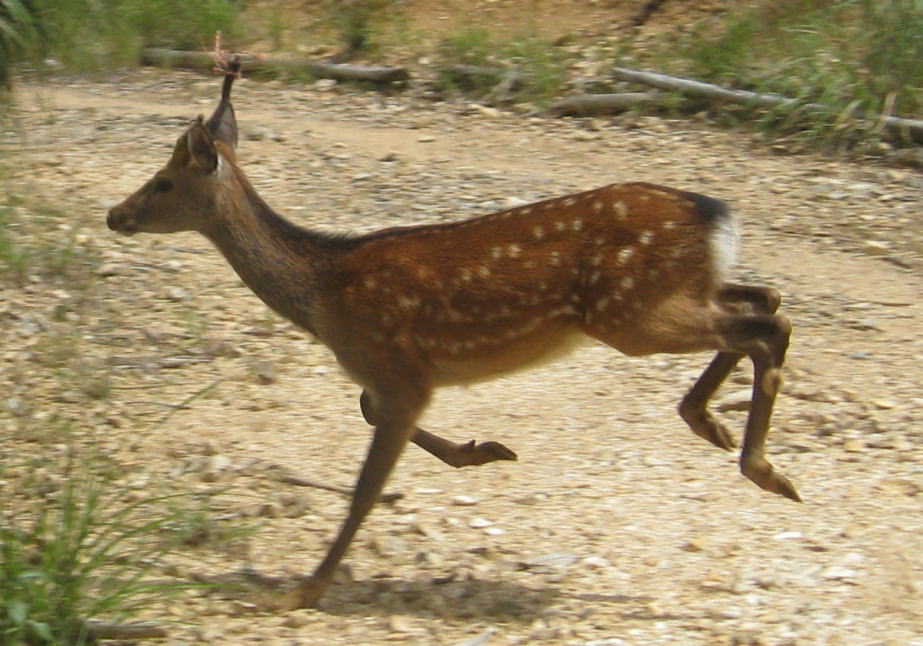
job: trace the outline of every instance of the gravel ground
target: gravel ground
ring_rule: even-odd
[[[923,180],[915,171],[772,153],[742,134],[712,131],[702,124],[640,117],[615,121],[526,118],[476,106],[438,104],[348,90],[287,87],[246,80],[236,88],[241,164],[267,202],[295,221],[320,228],[363,231],[400,224],[454,220],[533,200],[618,181],[645,180],[701,192],[729,201],[744,226],[744,254],[735,278],[780,288],[795,329],[769,443],[770,459],[799,486],[802,506],[761,491],[738,474],[735,459],[690,434],[674,409],[709,357],[701,355],[625,359],[604,346],[587,345],[557,364],[473,387],[440,391],[421,425],[454,439],[498,440],[517,451],[520,461],[453,470],[411,447],[387,487],[405,497],[375,510],[352,546],[340,581],[316,609],[270,614],[242,600],[206,593],[147,610],[151,619],[170,626],[169,644],[555,644],[580,645],[707,644],[923,646],[923,401],[921,319],[923,216],[918,203]],[[175,72],[140,71],[119,79],[23,89],[17,134],[21,145],[7,185],[12,194],[53,203],[67,216],[55,226],[95,263],[82,288],[34,277],[21,287],[0,283],[0,387],[4,461],[21,452],[62,451],[61,442],[24,435],[49,419],[66,419],[81,439],[107,449],[125,470],[127,486],[142,492],[165,480],[200,489],[221,487],[212,512],[251,518],[258,529],[244,541],[212,540],[175,559],[175,572],[223,572],[247,565],[270,575],[313,570],[346,510],[341,495],[280,482],[280,469],[327,484],[351,485],[369,437],[357,406],[358,389],[339,373],[328,351],[267,311],[203,239],[191,234],[121,238],[105,230],[105,211],[162,166],[188,119],[212,107],[218,82]],[[742,429],[749,372],[743,368],[734,373],[715,404],[734,430]],[[62,341],[77,347],[78,378],[64,379],[44,361]],[[112,392],[95,399],[86,387],[103,372]],[[15,494],[23,474],[12,471],[0,487]],[[13,210],[44,222],[27,201]]]

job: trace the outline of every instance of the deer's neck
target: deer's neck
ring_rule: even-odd
[[[216,225],[203,233],[215,244],[247,286],[273,310],[310,332],[316,334],[315,316],[318,276],[335,252],[331,247],[329,236],[307,230],[291,223],[273,211],[247,183],[243,199],[239,193],[216,200],[216,206],[223,216]]]

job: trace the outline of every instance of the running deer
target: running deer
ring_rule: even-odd
[[[237,127],[229,96],[236,68],[226,70],[220,104],[208,121],[199,116],[177,140],[170,161],[136,192],[108,212],[108,227],[123,234],[198,231],[215,245],[250,289],[270,307],[327,345],[349,376],[363,388],[359,402],[364,419],[375,429],[346,517],[333,544],[311,577],[303,577],[287,595],[288,606],[312,606],[323,593],[360,524],[372,508],[408,439],[455,468],[517,458],[516,454],[498,442],[456,444],[415,426],[435,387],[490,379],[562,354],[577,339],[590,336],[628,355],[717,351],[715,357],[680,403],[679,413],[695,434],[728,451],[737,446],[731,434],[706,408],[706,404],[742,356],[752,359],[754,373],[751,404],[739,462],[742,473],[760,487],[799,502],[797,489],[764,458],[764,447],[791,329],[788,319],[775,313],[781,298],[774,289],[725,283],[737,251],[738,238],[733,220],[722,202],[697,194],[645,183],[616,184],[453,223],[392,228],[364,235],[332,235],[297,226],[274,212],[253,188],[236,161]]]

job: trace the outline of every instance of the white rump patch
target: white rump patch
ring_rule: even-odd
[[[715,276],[716,283],[726,282],[737,261],[740,243],[740,235],[735,220],[731,217],[726,217],[715,223],[708,236],[710,266]]]

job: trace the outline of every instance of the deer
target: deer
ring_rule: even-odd
[[[328,551],[311,575],[298,577],[283,593],[285,607],[311,607],[323,596],[358,529],[378,499],[408,441],[455,468],[517,459],[516,453],[496,441],[455,443],[416,426],[435,388],[488,380],[565,355],[581,339],[597,340],[628,356],[715,351],[716,355],[678,405],[679,415],[695,434],[728,452],[738,447],[731,431],[706,408],[710,399],[742,358],[749,357],[753,367],[752,393],[739,458],[740,472],[760,488],[800,502],[795,486],[765,458],[765,445],[792,327],[788,319],[777,312],[782,299],[777,289],[726,282],[739,250],[737,222],[723,202],[700,194],[643,182],[618,183],[454,222],[395,227],[364,234],[333,234],[297,225],[275,212],[256,191],[237,161],[238,126],[229,94],[241,67],[236,56],[225,69],[220,102],[207,120],[200,114],[177,139],[170,159],[151,179],[107,213],[108,228],[121,234],[199,232],[218,249],[241,279],[268,307],[326,345],[347,375],[362,388],[358,406],[373,432],[345,517]]]

